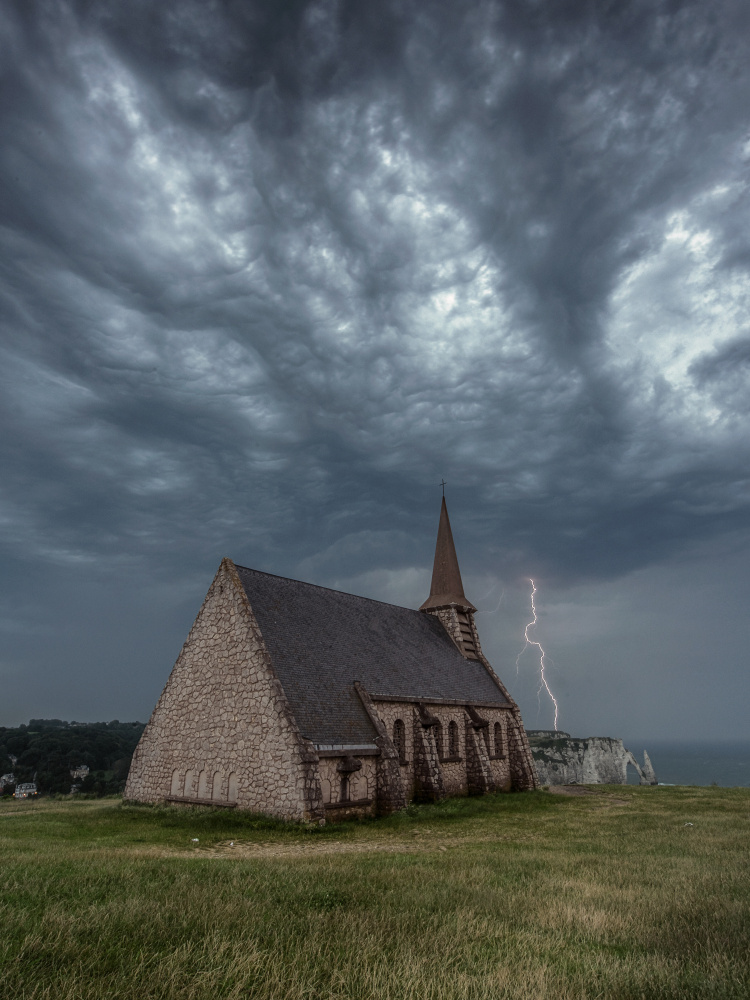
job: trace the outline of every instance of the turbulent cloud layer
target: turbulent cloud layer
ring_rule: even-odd
[[[10,578],[8,624],[32,620],[34,582],[52,565],[63,580],[117,572],[121,601],[161,580],[174,602],[193,600],[221,555],[274,571],[335,583],[359,581],[376,596],[402,597],[429,562],[441,477],[445,477],[466,564],[497,579],[541,573],[558,587],[591,585],[654,568],[698,543],[737,535],[747,521],[750,246],[748,5],[738,2],[594,2],[418,3],[74,2],[16,0],[0,14],[0,358],[3,434],[0,506]],[[8,656],[9,677],[31,652]]]

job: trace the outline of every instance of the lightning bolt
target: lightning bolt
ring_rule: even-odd
[[[496,608],[492,611],[482,611],[482,614],[496,614],[499,610],[503,601],[505,592],[504,588],[503,588]],[[487,598],[492,591],[491,590],[481,599]]]
[[[501,606],[504,595],[504,589],[503,589],[500,596],[497,606],[494,610],[495,611],[485,612],[487,614],[496,614],[499,610]]]
[[[533,615],[533,620],[526,625],[524,633],[525,643],[516,660],[517,675],[519,671],[519,661],[526,649],[533,645],[538,649],[540,657],[540,682],[538,690],[538,696],[544,687],[554,706],[554,730],[558,731],[558,703],[549,686],[545,672],[545,652],[540,642],[530,638],[528,630],[536,627],[538,619],[535,603],[536,586],[532,578],[528,578],[531,585],[531,608]]]

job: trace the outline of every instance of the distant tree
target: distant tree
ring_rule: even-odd
[[[7,769],[5,765],[12,755],[18,759],[13,768],[17,782],[36,780],[40,793],[69,793],[72,781],[69,771],[85,763],[90,769],[89,775],[81,784],[81,791],[89,791],[95,794],[113,794],[121,791],[124,786],[133,752],[145,726],[141,723],[120,723],[117,719],[110,723],[69,724],[60,720],[44,720],[36,719],[26,726],[14,728],[0,727],[0,773]]]

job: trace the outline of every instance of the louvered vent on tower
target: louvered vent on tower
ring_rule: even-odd
[[[458,611],[457,615],[459,623],[464,652],[467,658],[474,659],[478,659],[478,654],[468,613],[463,611]]]

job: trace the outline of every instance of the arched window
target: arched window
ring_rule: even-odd
[[[207,798],[208,772],[204,769],[199,773],[197,796],[200,798]]]
[[[443,729],[442,725],[439,721],[433,725],[433,729],[435,740],[438,757],[441,760],[444,756],[444,750]]]
[[[187,797],[191,797],[195,795],[194,782],[194,773],[192,770],[188,770],[185,777],[184,796]]]
[[[221,799],[222,779],[222,771],[216,771],[213,776],[212,787],[212,799]]]
[[[238,796],[237,777],[236,772],[230,772],[228,780],[228,801],[236,801]]]
[[[503,731],[501,723],[497,722],[494,725],[494,752],[496,757],[500,758],[504,758],[505,754],[504,749],[504,744]]]
[[[332,785],[330,779],[325,776],[321,778],[321,786],[323,802],[329,804],[332,800]]]
[[[366,774],[363,770],[353,773],[350,777],[349,789],[350,797],[354,800],[361,799],[365,799],[369,797],[369,788]]]
[[[448,757],[459,757],[459,735],[458,726],[455,721],[450,721],[448,728]]]
[[[171,796],[180,796],[182,790],[181,785],[180,773],[179,770],[175,769],[172,774],[170,792]]]
[[[398,754],[400,764],[406,764],[406,732],[404,720],[396,719],[393,728],[393,742]]]

